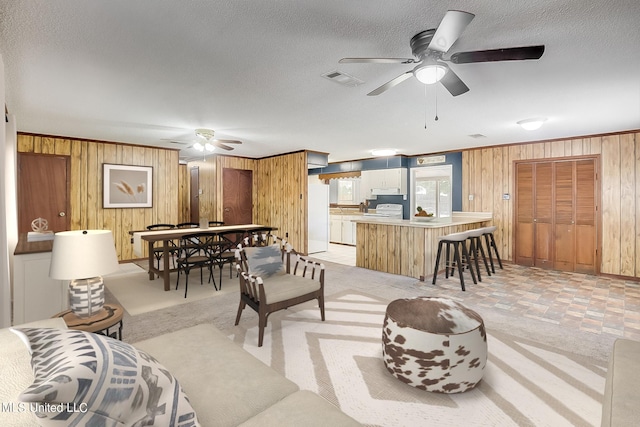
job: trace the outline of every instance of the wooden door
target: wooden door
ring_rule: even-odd
[[[516,171],[516,181],[515,185],[516,191],[515,200],[516,204],[515,217],[515,263],[521,265],[530,266],[534,266],[534,202],[533,177],[534,165],[530,163],[517,163],[515,167]]]
[[[553,268],[553,207],[552,203],[553,191],[553,163],[538,163],[534,165],[534,226],[534,265],[543,268]]]
[[[18,153],[18,183],[17,187],[18,205],[18,229],[20,234],[32,231],[31,222],[37,218],[45,218],[48,223],[48,230],[57,232],[70,229],[69,201],[70,175],[70,162],[68,156]]]
[[[555,216],[554,227],[554,257],[553,268],[559,270],[570,271],[574,271],[575,248],[575,226],[574,222],[575,200],[574,188],[575,182],[575,162],[570,161],[554,163],[554,212]]]
[[[195,223],[199,223],[200,214],[199,211],[199,197],[200,193],[199,184],[199,167],[195,166],[190,169],[190,221]]]
[[[598,183],[597,164],[595,159],[584,159],[575,162],[575,212],[574,216],[575,220],[575,252],[574,271],[594,274],[598,272],[597,215],[597,194]]]
[[[253,222],[252,207],[252,190],[253,186],[252,171],[227,168],[223,168],[223,220],[226,225],[251,224]]]
[[[577,160],[570,159],[516,163],[515,253],[516,264],[588,273],[597,273],[597,187],[597,159],[589,158]]]

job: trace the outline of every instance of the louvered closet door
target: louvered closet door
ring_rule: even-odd
[[[515,199],[516,205],[515,250],[515,263],[521,265],[530,266],[534,266],[534,209],[533,172],[533,164],[529,163],[518,163],[516,166],[516,195]]]
[[[575,174],[576,178],[575,183],[576,204],[575,213],[575,264],[574,271],[586,273],[597,273],[597,267],[597,178],[596,161],[592,159],[575,161]]]
[[[555,238],[554,263],[554,268],[559,270],[574,271],[575,249],[575,229],[574,212],[575,208],[574,195],[574,186],[575,180],[574,176],[575,162],[569,161],[555,163],[554,184]]]
[[[516,164],[516,200],[515,263],[522,265],[532,266],[587,273],[597,273],[597,159],[544,161]]]
[[[534,163],[534,236],[535,240],[534,257],[534,265],[538,267],[547,268],[553,268],[553,259],[552,255],[553,251],[553,163]]]

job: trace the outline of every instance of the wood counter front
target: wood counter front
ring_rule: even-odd
[[[488,213],[470,214],[455,215],[450,221],[436,219],[432,222],[417,222],[409,220],[405,220],[382,218],[370,218],[354,220],[357,228],[356,255],[356,266],[373,270],[412,277],[422,280],[432,278],[438,244],[438,237],[453,233],[465,231],[489,225],[492,220],[492,215]]]

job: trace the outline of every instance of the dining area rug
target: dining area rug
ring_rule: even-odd
[[[198,269],[193,270],[189,276],[187,297],[185,299],[185,275],[181,275],[177,291],[175,287],[177,278],[177,272],[171,273],[170,278],[171,290],[164,291],[162,277],[151,281],[146,271],[133,263],[121,264],[121,270],[115,274],[104,276],[103,280],[107,289],[124,309],[132,316],[159,310],[208,298],[224,295],[231,292],[237,292],[237,278],[229,279],[229,270],[224,268],[222,289],[218,291],[214,287],[213,283],[208,283],[208,271],[203,271],[203,284],[200,283],[200,273]],[[214,274],[219,287],[219,272],[216,268]]]
[[[568,340],[566,345],[559,348],[533,341],[526,336],[517,336],[487,327],[489,356],[482,381],[475,389],[459,394],[442,394],[425,392],[404,384],[388,373],[382,361],[382,325],[388,300],[354,290],[345,290],[325,299],[326,321],[322,323],[316,301],[309,302],[270,315],[263,347],[257,347],[258,331],[256,319],[251,317],[224,331],[238,345],[297,384],[300,388],[318,393],[363,424],[374,426],[412,426],[422,425],[445,426],[462,425],[485,426],[599,426],[606,371],[605,363],[571,351],[572,346],[581,345]]]

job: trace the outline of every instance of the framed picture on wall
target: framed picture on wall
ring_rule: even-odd
[[[146,166],[137,166],[110,164],[103,164],[103,208],[141,208],[152,207],[152,186],[153,168]]]

